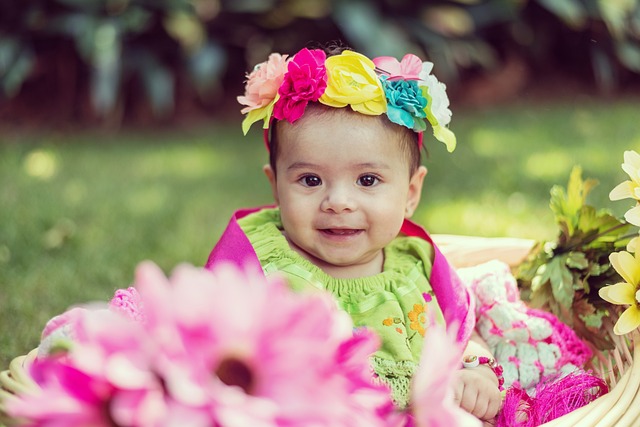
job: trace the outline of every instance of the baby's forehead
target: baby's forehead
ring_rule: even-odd
[[[364,115],[354,111],[347,107],[341,108],[330,108],[317,103],[310,103],[304,115],[300,119],[293,123],[289,123],[285,121],[278,122],[279,135],[284,136],[291,135],[295,137],[307,133],[329,133],[338,129],[350,129],[356,132],[359,130],[366,131],[370,130],[383,133],[387,139],[401,138],[405,131],[403,128],[390,122],[385,116],[379,115]]]
[[[375,116],[364,117],[360,115],[353,120],[348,117],[332,115],[299,123],[279,123],[280,129],[277,137],[279,154],[292,153],[314,156],[317,152],[318,156],[326,155],[338,157],[346,153],[357,154],[359,158],[365,159],[368,157],[375,158],[381,155],[394,157],[399,156],[405,157],[406,144],[416,144],[413,140],[405,141],[403,132],[387,126]]]
[[[417,135],[412,130],[389,121],[386,115],[366,115],[353,111],[350,107],[338,108],[328,107],[318,103],[309,103],[305,114],[293,123],[281,120],[276,123],[271,155],[273,161],[280,159],[282,154],[294,152],[299,153],[307,147],[313,157],[315,150],[328,151],[334,156],[340,156],[354,141],[373,140],[381,142],[383,147],[377,146],[386,154],[402,161],[404,167],[408,167],[412,172],[420,165],[420,152]],[[333,145],[324,143],[329,140],[338,140],[339,144]],[[370,148],[366,145],[358,145],[365,151]]]

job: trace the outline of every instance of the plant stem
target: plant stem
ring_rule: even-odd
[[[581,246],[585,246],[589,244],[600,237],[618,229],[622,228],[630,224],[625,221],[590,237],[581,242],[576,243],[570,247],[566,248],[558,253],[570,252]],[[627,236],[623,237],[626,238]],[[617,239],[620,240],[622,239]]]

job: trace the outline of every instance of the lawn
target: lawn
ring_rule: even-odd
[[[270,193],[260,167],[267,159],[257,129],[244,139],[237,123],[214,123],[193,128],[107,134],[98,132],[50,133],[26,133],[4,132],[0,138],[0,367],[5,367],[11,358],[36,346],[40,332],[47,319],[76,303],[108,300],[116,289],[131,284],[135,265],[146,258],[157,262],[166,272],[182,261],[202,266],[233,209],[271,202]],[[554,238],[555,229],[548,205],[549,190],[553,184],[565,184],[573,165],[582,165],[584,176],[600,180],[590,199],[593,205],[610,208],[619,216],[631,205],[626,202],[608,202],[608,191],[627,177],[620,168],[624,150],[640,150],[640,125],[636,100],[609,102],[578,99],[573,102],[538,105],[521,104],[481,111],[457,110],[452,127],[458,137],[459,148],[450,156],[438,142],[428,141],[429,157],[425,162],[429,170],[421,207],[414,218],[434,232],[488,236],[511,236],[544,239]]]

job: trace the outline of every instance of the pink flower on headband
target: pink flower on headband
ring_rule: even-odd
[[[247,106],[240,111],[244,114],[249,113],[243,122],[243,129],[245,135],[252,123],[262,119],[264,122],[264,127],[267,129],[274,104],[277,100],[278,94],[278,90],[282,84],[286,70],[287,64],[287,55],[281,55],[273,52],[269,57],[267,61],[257,65],[254,69],[247,77],[247,81],[244,96],[237,97],[238,103]]]
[[[325,90],[327,85],[327,77],[326,68],[324,64],[327,55],[321,50],[317,49],[311,50],[305,48],[298,52],[288,64],[288,72],[284,75],[284,80],[278,92],[281,98],[276,102],[274,109],[274,115],[277,119],[281,120],[285,119],[292,123],[299,119],[303,114],[306,107],[309,101],[316,101],[321,97]]]
[[[392,81],[401,79],[408,80],[418,80],[420,79],[419,75],[422,70],[422,61],[416,55],[410,54],[406,54],[400,62],[395,58],[387,56],[378,57],[373,59],[377,73],[388,76],[387,80]]]

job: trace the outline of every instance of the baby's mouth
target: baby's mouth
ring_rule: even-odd
[[[350,236],[358,234],[363,231],[360,229],[354,229],[334,228],[328,228],[319,230],[323,233],[334,236]]]

